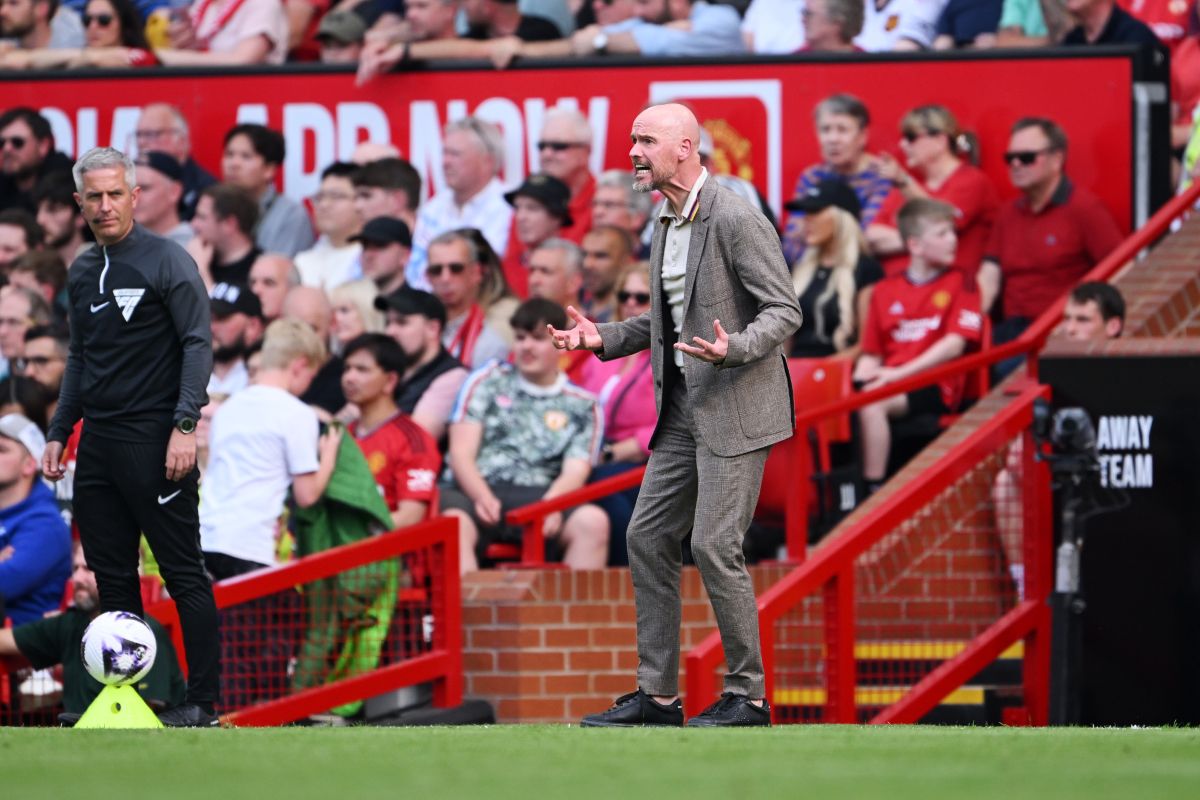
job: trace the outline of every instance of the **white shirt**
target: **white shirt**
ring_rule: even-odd
[[[752,0],[744,16],[741,27],[742,32],[753,34],[753,52],[765,54],[789,54],[795,52],[805,45],[804,25],[801,16],[804,0]]]
[[[894,50],[900,39],[910,39],[925,48],[931,47],[936,34],[937,21],[948,0],[890,0],[879,10],[874,0],[865,0],[864,24],[861,33],[853,40],[854,44],[868,52],[886,52]]]
[[[326,235],[322,235],[313,247],[297,254],[294,261],[301,278],[302,285],[316,287],[328,291],[344,283],[361,277],[361,244],[356,242],[342,247],[334,247]]]
[[[662,267],[662,283],[669,305],[677,342],[682,341],[682,327],[687,266],[690,247],[691,223],[697,212],[698,193],[708,177],[707,169],[702,168],[700,175],[693,186],[679,214],[674,213],[669,199],[665,201],[659,214],[659,218],[669,220],[665,237]],[[675,366],[683,368],[683,352],[674,349]]]
[[[406,281],[409,286],[429,291],[429,283],[425,274],[428,244],[440,234],[453,230],[470,227],[479,229],[498,256],[503,259],[508,241],[513,209],[504,198],[504,190],[497,178],[493,178],[487,185],[460,208],[455,202],[453,192],[447,188],[420,206],[413,236],[413,245],[406,271]]]
[[[284,389],[254,384],[226,401],[215,414],[210,437],[210,454],[199,505],[202,551],[220,553],[268,566],[275,563],[276,529],[292,477],[318,471],[318,420],[314,411]]]
[[[218,377],[215,372],[211,374],[207,387],[207,393],[210,397],[214,395],[223,395],[230,396],[245,389],[249,384],[249,374],[244,359],[238,359],[235,363],[223,377]]]
[[[217,0],[209,5],[204,16],[196,26],[196,34],[202,39],[208,39],[208,50],[219,53],[232,51],[243,40],[260,35],[265,36],[269,40],[270,48],[263,63],[282,64],[286,59],[288,44],[288,19],[281,0],[253,0],[242,2],[230,19],[220,29],[215,28],[218,22],[236,0]],[[192,9],[193,14],[204,5],[204,0],[195,0]]]

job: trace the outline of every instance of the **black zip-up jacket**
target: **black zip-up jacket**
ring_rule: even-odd
[[[89,433],[109,438],[143,442],[166,440],[174,423],[184,418],[196,420],[207,399],[206,388],[212,368],[212,355],[209,300],[195,263],[180,245],[152,233],[135,223],[130,233],[118,243],[107,247],[97,244],[76,259],[69,269],[68,289],[71,338],[58,406],[46,438],[64,443],[81,416]]]

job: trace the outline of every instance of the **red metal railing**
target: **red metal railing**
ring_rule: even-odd
[[[280,725],[420,683],[432,682],[434,706],[447,707],[462,703],[461,591],[459,578],[457,525],[452,518],[440,517],[406,528],[299,559],[293,563],[214,584],[214,594],[221,621],[223,692],[224,721],[241,726]],[[167,600],[146,609],[169,630],[183,661],[181,630],[173,601]],[[374,624],[379,630],[353,642],[348,639]]]
[[[877,721],[915,721],[968,676],[974,675],[1017,640],[1025,638],[1025,698],[1044,699],[1048,665],[1048,617],[1041,602],[1048,594],[1051,525],[1049,481],[1028,434],[1034,400],[1049,395],[1046,388],[1025,380],[1013,400],[948,453],[819,550],[759,599],[760,626],[769,697],[775,698],[777,719],[782,706],[795,706],[797,721],[860,722],[859,709],[889,706],[897,688],[918,683],[921,701],[898,705]],[[1024,510],[1019,532],[1027,600],[1016,602],[1003,559],[986,555],[997,548],[977,519],[980,496],[988,496],[997,471],[1015,449]],[[714,633],[686,656],[688,713],[698,713],[716,694],[717,669],[723,660],[719,634]],[[885,651],[872,681],[863,679],[862,645]],[[973,499],[947,498],[948,489],[965,480],[974,482]],[[1044,722],[1044,703],[1029,709],[1034,720]],[[930,507],[949,503],[950,511],[939,520]],[[961,648],[955,643],[981,636],[986,637]],[[992,468],[978,469],[988,459]],[[944,662],[936,670],[929,662]]]

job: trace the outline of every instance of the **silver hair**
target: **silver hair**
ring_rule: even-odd
[[[618,187],[624,190],[630,211],[637,215],[650,216],[653,204],[653,199],[650,193],[636,192],[632,188],[636,178],[632,172],[616,169],[604,171],[597,179],[597,186]]]
[[[505,162],[505,151],[503,137],[498,127],[493,124],[474,116],[470,116],[449,123],[445,126],[444,135],[456,131],[467,132],[473,134],[481,146],[485,154],[492,159],[494,167],[494,174],[499,174],[503,169]]]
[[[543,130],[551,121],[562,120],[568,123],[573,131],[573,135],[579,143],[583,143],[590,149],[593,139],[593,132],[587,118],[578,110],[556,107],[546,111],[543,122]]]
[[[436,245],[453,244],[457,242],[463,243],[467,249],[469,262],[477,264],[480,260],[479,249],[475,242],[465,229],[458,229],[445,232],[432,239],[426,249],[426,254]]]
[[[541,243],[535,250],[559,250],[565,254],[565,264],[568,274],[572,276],[580,273],[582,268],[583,251],[576,243],[560,237],[553,237]]]
[[[124,169],[126,183],[131,189],[137,185],[135,164],[129,157],[120,151],[110,147],[96,147],[88,151],[74,163],[72,170],[76,191],[82,194],[83,190],[83,176],[88,172],[100,169],[119,167]]]

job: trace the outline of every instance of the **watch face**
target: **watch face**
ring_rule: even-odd
[[[196,421],[194,420],[185,418],[179,421],[176,426],[179,431],[186,434],[189,434],[194,432],[196,428]]]

